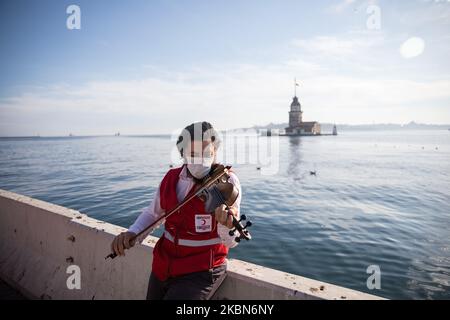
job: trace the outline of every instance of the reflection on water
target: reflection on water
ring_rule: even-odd
[[[274,175],[263,175],[255,164],[238,164],[233,167],[240,179],[243,190],[242,213],[246,213],[254,223],[252,227],[253,241],[243,243],[231,251],[231,256],[285,271],[391,298],[450,298],[450,218],[450,132],[434,131],[402,132],[356,132],[327,137],[279,137],[279,171]],[[82,211],[90,216],[127,227],[150,201],[162,177],[169,168],[173,143],[169,137],[121,137],[0,139],[0,188],[24,194]],[[381,290],[369,291],[366,286],[366,268],[371,265],[379,265],[381,270]],[[318,171],[312,176],[309,171]],[[251,145],[249,150],[258,149]]]
[[[288,138],[289,146],[289,156],[288,154],[289,163],[287,171],[287,174],[291,177],[296,181],[301,179],[300,172],[301,163],[302,159],[301,158],[302,154],[301,145],[301,141],[302,141],[301,137],[286,137],[287,140]]]

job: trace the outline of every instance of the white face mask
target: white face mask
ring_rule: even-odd
[[[193,159],[187,165],[187,167],[189,171],[195,178],[200,179],[204,178],[209,172],[213,163],[213,158],[211,157],[204,157],[204,158],[197,159],[199,158]]]

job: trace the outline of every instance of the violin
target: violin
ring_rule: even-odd
[[[228,182],[230,166],[216,165],[214,169],[202,181],[199,188],[195,190],[192,194],[188,196],[174,208],[159,218],[147,227],[130,239],[130,243],[135,240],[158,224],[162,220],[167,218],[176,212],[190,201],[196,197],[200,197],[205,203],[205,211],[208,212],[213,213],[218,206],[225,205],[229,215],[231,215],[233,219],[233,229],[229,231],[230,236],[234,236],[237,230],[239,234],[235,239],[235,241],[240,243],[241,239],[250,240],[251,236],[247,228],[252,225],[251,221],[247,221],[245,225],[242,225],[242,221],[246,220],[246,216],[242,215],[239,221],[230,211],[230,207],[234,204],[239,194],[239,191],[232,183]],[[109,258],[114,259],[117,255],[116,253],[112,253],[105,257],[105,260]]]
[[[251,221],[246,221],[245,226],[241,223],[247,219],[246,215],[241,215],[240,220],[237,220],[235,216],[230,212],[230,208],[236,201],[239,195],[239,191],[232,183],[228,182],[229,175],[227,173],[220,178],[217,183],[206,189],[201,193],[200,198],[205,201],[205,212],[214,212],[216,208],[222,205],[225,205],[229,215],[233,218],[233,229],[229,231],[229,235],[233,237],[238,231],[239,235],[234,240],[239,243],[242,239],[251,240],[251,236],[247,228],[253,225]]]

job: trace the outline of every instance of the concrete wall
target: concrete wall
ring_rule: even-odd
[[[34,299],[145,299],[149,275],[151,270],[152,249],[158,238],[149,236],[139,245],[127,252],[125,257],[108,260],[103,259],[110,251],[110,244],[115,236],[126,229],[91,218],[80,212],[6,191],[0,189],[0,277],[28,297]],[[237,260],[230,259],[228,276],[215,296],[219,299],[380,299],[375,296],[294,275]],[[69,290],[66,283],[71,274],[66,273],[69,265],[78,265],[81,271],[81,289]]]

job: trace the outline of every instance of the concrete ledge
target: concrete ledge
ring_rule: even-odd
[[[145,299],[151,267],[153,247],[158,239],[149,235],[141,244],[128,251],[125,257],[107,261],[103,258],[110,252],[110,244],[113,238],[126,229],[91,218],[77,211],[10,192],[0,189],[0,278],[29,298],[34,299]],[[382,299],[375,296],[268,268],[238,260],[230,259],[228,276],[216,294],[216,298],[233,300],[244,299],[258,300],[263,299],[334,299],[338,300],[361,299]],[[81,289],[68,290],[66,283],[69,276],[66,269],[71,265],[78,265],[81,271]]]

